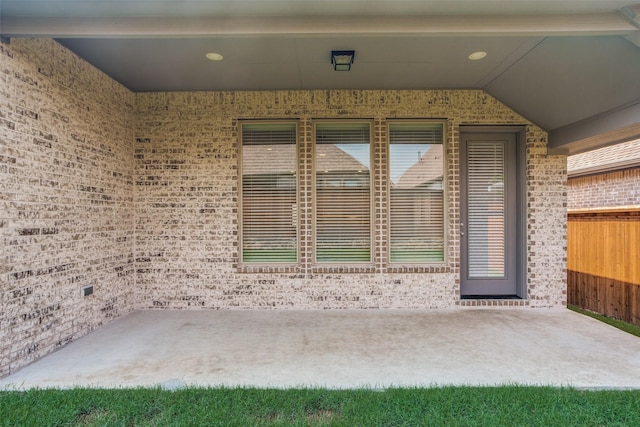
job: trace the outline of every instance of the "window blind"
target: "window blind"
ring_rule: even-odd
[[[315,135],[315,151],[316,191],[315,195],[316,211],[315,219],[316,229],[316,261],[321,262],[369,262],[371,258],[371,220],[370,216],[371,206],[370,173],[370,128],[368,123],[317,123]]]
[[[443,125],[439,123],[391,123],[389,128],[390,232],[390,261],[416,263],[444,261],[444,203],[443,170],[444,166],[443,153]]]
[[[467,148],[468,190],[468,222],[467,226],[468,242],[468,274],[470,278],[493,278],[505,276],[505,239],[506,235],[504,219],[505,211],[504,175],[505,171],[505,147],[503,142],[483,142],[469,143]]]
[[[297,237],[298,231],[296,123],[246,123],[241,126],[242,152],[242,222],[242,262],[297,262]]]

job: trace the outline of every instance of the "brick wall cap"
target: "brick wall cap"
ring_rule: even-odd
[[[613,213],[636,212],[640,212],[640,205],[629,205],[631,206],[611,207],[598,207],[594,208],[572,209],[568,209],[568,214],[572,214],[577,215],[577,214],[600,213]]]

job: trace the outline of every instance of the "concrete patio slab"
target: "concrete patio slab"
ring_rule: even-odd
[[[567,310],[492,309],[466,310],[438,311],[394,310],[328,311],[137,311],[113,322],[1,380],[0,388],[63,387],[84,386],[105,387],[162,386],[169,389],[185,386],[245,386],[274,387],[385,388],[395,386],[474,385],[520,384],[566,386],[582,388],[640,388],[640,339],[592,319]]]

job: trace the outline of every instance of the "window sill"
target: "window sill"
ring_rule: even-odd
[[[420,273],[451,273],[451,268],[449,265],[441,264],[432,264],[430,265],[388,265],[386,269],[386,273],[407,273],[411,274]]]
[[[285,264],[281,265],[273,264],[243,264],[238,266],[237,273],[243,273],[254,274],[258,273],[289,274],[297,274],[301,273],[302,269],[299,264]]]
[[[237,272],[243,274],[372,274],[376,273],[391,274],[437,274],[452,273],[452,268],[448,265],[386,265],[381,268],[370,264],[346,264],[342,265],[338,264],[321,265],[315,264],[307,268],[300,264],[285,264],[281,265],[271,264],[243,264],[238,266]]]
[[[376,271],[375,267],[370,264],[363,265],[351,264],[339,265],[335,264],[325,265],[317,265],[317,264],[312,267],[312,273],[317,274],[347,274],[351,273],[362,274],[366,274],[375,273]]]

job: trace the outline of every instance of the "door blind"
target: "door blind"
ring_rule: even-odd
[[[443,125],[439,123],[391,123],[389,127],[389,169],[390,191],[390,261],[418,263],[444,261],[444,218],[443,157]]]
[[[468,242],[468,277],[473,278],[500,278],[505,276],[505,210],[506,202],[504,188],[505,160],[505,147],[503,142],[470,141],[467,146],[468,172],[467,178],[468,206],[468,222],[467,226]]]
[[[315,163],[316,177],[316,261],[321,262],[369,262],[371,258],[371,226],[370,213],[371,209],[370,170],[370,131],[368,123],[317,123],[316,128]]]
[[[242,262],[257,262],[264,263],[297,261],[297,233],[298,229],[296,123],[248,123],[242,125]]]

